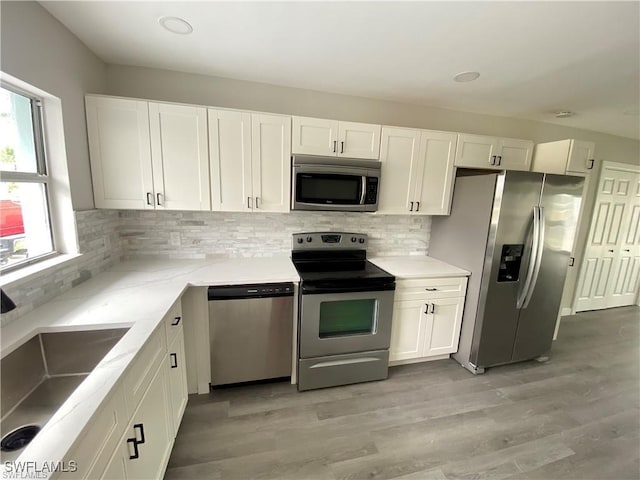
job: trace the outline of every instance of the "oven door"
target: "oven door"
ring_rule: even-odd
[[[310,358],[331,355],[388,349],[390,344],[394,291],[385,291],[354,292],[346,293],[301,294],[299,337],[300,358]]]

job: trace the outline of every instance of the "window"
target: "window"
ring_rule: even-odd
[[[40,99],[3,83],[0,89],[0,271],[7,271],[43,258],[54,252],[54,247],[49,204],[49,180],[45,154],[43,128]]]

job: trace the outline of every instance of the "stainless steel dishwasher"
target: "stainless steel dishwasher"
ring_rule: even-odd
[[[294,289],[293,283],[272,283],[208,287],[210,337],[211,385],[214,386],[291,376],[292,364],[293,301]]]

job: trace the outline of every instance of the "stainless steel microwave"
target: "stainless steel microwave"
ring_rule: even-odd
[[[338,157],[331,157],[296,155],[292,156],[291,210],[303,210],[372,212],[377,210],[381,167],[381,162]]]

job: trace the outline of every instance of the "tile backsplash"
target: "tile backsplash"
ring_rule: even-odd
[[[120,211],[120,235],[124,257],[131,257],[149,255],[161,255],[173,258],[256,257],[266,257],[291,253],[291,233],[321,231],[340,231],[365,233],[369,235],[368,255],[373,256],[414,255],[427,255],[431,220],[429,216],[395,216],[354,213],[311,212],[268,213],[191,212],[140,211]]]
[[[124,259],[142,256],[162,256],[170,258],[264,257],[290,254],[292,233],[319,231],[340,231],[365,233],[369,235],[368,255],[372,256],[427,255],[431,223],[429,216],[392,216],[355,213],[311,212],[270,213],[193,212],[89,210],[75,212],[81,257],[3,286],[5,291],[17,305],[16,309],[1,316],[0,325],[5,325]]]

